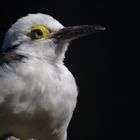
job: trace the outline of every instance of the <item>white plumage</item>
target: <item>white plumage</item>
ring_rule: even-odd
[[[16,136],[21,139],[26,139],[33,138],[39,140],[66,140],[67,134],[67,128],[73,113],[76,103],[77,93],[77,88],[75,80],[71,72],[67,69],[63,63],[64,56],[71,38],[80,36],[92,32],[96,30],[93,26],[88,27],[84,26],[79,29],[78,26],[74,27],[67,31],[68,35],[63,39],[65,32],[65,27],[56,20],[50,16],[42,14],[31,14],[18,20],[8,31],[6,35],[2,49],[4,52],[4,59],[1,60],[0,77],[0,137],[4,135],[10,134]],[[43,25],[51,32],[51,36],[47,38],[43,38],[34,40],[27,35],[31,31],[32,27],[37,25]],[[82,32],[83,29],[93,29],[90,31]],[[23,57],[23,58],[17,60],[16,56]],[[10,53],[11,59],[9,60],[8,58]],[[79,31],[75,33],[71,31]]]

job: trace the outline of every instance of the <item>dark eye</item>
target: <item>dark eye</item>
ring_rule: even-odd
[[[32,39],[39,39],[43,37],[43,33],[42,30],[38,29],[35,29],[31,31],[30,36]]]
[[[43,36],[43,32],[41,30],[37,29],[33,31],[36,38],[41,38]]]
[[[30,37],[32,38],[30,39],[37,40],[35,39],[49,38],[50,36],[50,32],[49,31],[45,26],[41,25],[35,25],[37,26],[33,26],[30,33],[26,34]]]

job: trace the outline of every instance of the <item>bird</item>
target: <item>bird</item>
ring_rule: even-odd
[[[8,139],[12,136],[23,140],[27,139],[44,140],[67,140],[67,129],[69,125],[71,119],[77,102],[78,90],[75,78],[65,65],[64,62],[65,54],[71,41],[81,37],[105,30],[105,27],[97,25],[81,25],[71,26],[65,27],[57,20],[51,16],[46,14],[38,13],[33,14],[29,14],[25,16],[20,18],[10,27],[5,36],[3,43],[1,47],[0,60],[0,140]]]

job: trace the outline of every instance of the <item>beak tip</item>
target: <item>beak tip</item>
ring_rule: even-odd
[[[107,29],[103,26],[95,26],[95,29],[98,31],[103,31]]]

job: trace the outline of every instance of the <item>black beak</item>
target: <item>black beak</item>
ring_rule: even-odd
[[[51,38],[55,39],[57,41],[70,41],[76,39],[80,37],[89,35],[100,31],[104,31],[105,29],[106,28],[101,26],[87,25],[79,25],[81,26],[76,26],[66,27],[62,29],[61,29],[52,35]]]

